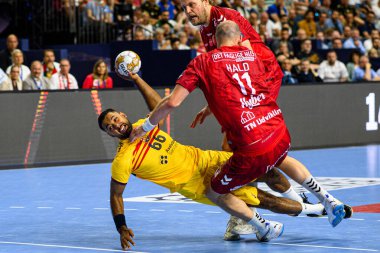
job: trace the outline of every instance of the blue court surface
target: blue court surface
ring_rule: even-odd
[[[371,146],[294,151],[289,154],[303,162],[327,189],[341,200],[354,207],[355,212],[353,218],[344,221],[335,228],[331,227],[326,218],[293,217],[274,214],[265,210],[259,210],[264,218],[279,221],[285,223],[285,230],[281,237],[268,243],[258,243],[254,235],[244,236],[240,242],[223,242],[223,235],[229,216],[218,208],[194,203],[175,194],[169,194],[167,190],[151,183],[134,178],[128,183],[124,196],[127,224],[134,230],[136,246],[129,252],[272,252],[380,252],[380,146]],[[0,252],[12,253],[73,252],[121,252],[118,233],[115,229],[109,207],[110,164],[85,165],[28,169],[0,170]]]

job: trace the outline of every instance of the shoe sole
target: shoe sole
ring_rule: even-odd
[[[239,241],[241,239],[240,235],[235,234],[230,236],[225,236],[224,239],[226,241]]]
[[[284,230],[284,226],[283,224],[280,232],[278,236],[269,240],[267,239],[262,239],[267,235],[262,236],[264,237],[260,239],[262,240],[258,240],[261,242],[268,242],[274,239],[278,238],[283,234]],[[269,231],[268,232],[269,234]]]
[[[351,206],[345,205],[344,206],[345,214],[344,219],[346,219],[351,218],[353,214],[353,210]]]
[[[345,213],[344,206],[345,205],[341,204],[336,206],[335,207],[333,210],[333,215],[335,215],[335,219],[332,222],[332,226],[335,227],[342,221],[345,216]]]

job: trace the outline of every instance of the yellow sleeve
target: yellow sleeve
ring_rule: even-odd
[[[113,179],[118,182],[121,183],[125,184],[128,183],[132,170],[130,163],[127,159],[122,159],[122,157],[115,157],[114,161],[112,163],[111,171],[112,179]]]

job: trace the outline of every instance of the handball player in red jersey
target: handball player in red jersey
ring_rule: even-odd
[[[267,241],[280,235],[283,230],[283,224],[276,222],[267,222],[241,200],[229,193],[240,188],[282,163],[285,158],[290,147],[290,137],[279,107],[276,102],[278,92],[265,81],[264,63],[257,57],[255,52],[241,45],[241,32],[238,25],[231,21],[225,21],[217,27],[216,36],[218,48],[193,59],[179,78],[173,92],[159,103],[142,125],[132,130],[129,140],[134,141],[152,129],[175,108],[179,106],[190,93],[198,87],[202,90],[212,112],[226,133],[228,142],[233,151],[233,155],[223,167],[215,173],[207,193],[208,198],[227,212],[249,223],[258,229],[257,237],[261,241]],[[300,181],[299,175],[288,175],[317,196],[325,207],[331,224],[335,227],[345,216],[344,205],[323,189],[308,171],[310,181]]]

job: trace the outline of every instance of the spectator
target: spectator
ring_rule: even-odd
[[[113,82],[112,78],[108,76],[108,71],[106,62],[102,59],[99,59],[94,65],[93,69],[93,73],[88,75],[87,76],[84,81],[82,89],[109,89],[113,88]]]
[[[20,67],[16,65],[12,65],[10,70],[10,74],[8,79],[7,77],[0,85],[0,90],[3,91],[21,91],[22,89],[22,82],[20,78]]]
[[[355,68],[359,66],[359,60],[361,55],[359,51],[355,51],[351,53],[349,64],[348,62],[346,66],[348,71],[349,77],[349,81],[352,81],[353,79],[354,72]]]
[[[252,3],[252,8],[256,13],[261,14],[265,12],[266,12],[267,8],[266,1],[264,0],[255,0],[256,4]]]
[[[298,22],[298,27],[305,30],[306,34],[309,38],[312,37],[312,38],[316,37],[317,27],[315,22],[314,21],[314,15],[313,11],[309,10],[305,12],[304,19]]]
[[[351,30],[351,26],[345,25],[347,26],[344,26],[343,38],[346,39],[350,38],[351,36],[352,31]]]
[[[256,31],[260,30],[259,29],[259,24],[258,15],[255,11],[251,11],[248,19],[251,25],[254,29]]]
[[[60,64],[60,72],[53,74],[51,78],[51,89],[63,90],[68,89],[78,89],[78,84],[76,79],[73,75],[69,73],[70,71],[71,66],[69,60],[65,59],[61,59]]]
[[[380,38],[375,38],[374,40],[373,38],[373,43],[372,47],[368,53],[368,55],[370,51],[374,52],[377,52],[378,55],[380,55]],[[373,56],[371,56],[374,58],[377,58]],[[373,53],[375,54],[377,53]],[[370,55],[369,57],[371,57]]]
[[[371,64],[367,56],[363,55],[362,57],[361,55],[359,62],[359,66],[356,67],[354,71],[353,80],[353,81],[357,82],[364,81],[376,81],[380,80],[380,78],[372,68],[371,69]]]
[[[275,3],[273,4],[268,7],[267,12],[269,16],[270,19],[275,23],[279,22],[279,17],[283,15],[288,15],[288,12],[284,4],[284,0],[275,0]]]
[[[133,8],[133,1],[131,0],[119,0],[119,3],[116,3],[114,7],[114,14],[113,14],[117,25],[118,35],[118,36],[122,38],[126,38],[127,31],[129,31],[131,26],[133,22],[133,13],[134,15]]]
[[[175,11],[175,8],[171,1],[172,0],[160,0],[158,4],[159,8],[160,8],[160,12],[161,14],[166,11],[168,12],[168,19],[170,20],[174,20],[175,16],[174,9]]]
[[[348,79],[348,72],[346,67],[342,62],[337,59],[337,55],[335,51],[332,50],[327,53],[327,60],[324,60],[320,65],[318,71],[318,75],[323,81],[324,82],[346,82]]]
[[[373,48],[369,50],[368,53],[368,57],[371,58],[378,58],[379,56],[379,52],[374,48]]]
[[[281,30],[280,37],[280,38],[276,40],[274,40],[271,46],[273,52],[274,51],[276,55],[276,53],[279,49],[280,43],[286,43],[288,46],[289,51],[291,52],[295,51],[293,49],[293,45],[290,41],[290,35],[289,30],[288,28],[284,28]]]
[[[294,74],[292,72],[292,64],[290,60],[289,59],[285,59],[282,63],[281,66],[284,74],[282,82],[282,85],[293,84],[299,83],[298,82],[298,81]]]
[[[30,74],[30,70],[27,66],[23,65],[24,61],[24,57],[22,51],[18,49],[14,49],[12,53],[12,65],[10,66],[6,69],[6,73],[9,75],[10,74],[11,66],[17,65],[20,69],[20,77],[21,81],[25,80],[29,75]]]
[[[371,31],[371,38],[365,40],[363,44],[363,45],[367,52],[368,51],[373,47],[373,40],[379,38],[380,38],[379,30],[375,29]]]
[[[313,71],[311,67],[310,62],[308,59],[303,59],[302,61],[301,59],[301,64],[299,73],[296,76],[297,79],[299,83],[314,83],[323,81],[313,72]]]
[[[186,33],[184,32],[180,32],[178,33],[179,43],[180,41],[179,49],[182,50],[187,50],[191,48],[188,45],[188,37]]]
[[[358,28],[361,34],[364,38],[370,38],[370,33],[371,35],[372,30],[376,30],[375,23],[376,25],[376,18],[374,13],[372,12],[368,12],[366,16],[366,19],[363,25],[358,26]]]
[[[313,51],[312,48],[312,43],[310,39],[305,39],[307,40],[302,41],[301,45],[301,49],[297,56],[298,59],[307,59],[310,61],[312,69],[316,69],[318,68],[319,60],[320,62],[318,54]]]
[[[16,35],[12,34],[8,36],[6,42],[6,48],[0,52],[0,68],[5,71],[6,71],[7,67],[11,65],[12,63],[12,53],[18,46],[18,39]]]
[[[7,79],[8,79],[8,77],[6,73],[0,68],[0,83],[1,83]]]
[[[176,23],[175,21],[170,19],[169,15],[169,11],[165,10],[163,11],[162,11],[159,17],[159,19],[155,25],[155,27],[160,28],[162,28],[163,25],[167,24],[169,25],[171,30],[173,30],[176,25]]]
[[[317,50],[318,49],[329,49],[329,48],[326,42],[325,37],[323,32],[317,32],[316,39]]]
[[[250,14],[249,10],[245,7],[243,1],[241,0],[234,0],[233,2],[232,9],[234,9],[240,13],[244,18],[248,19]]]
[[[358,29],[357,28],[353,28],[351,33],[351,37],[346,40],[343,44],[343,48],[354,48],[359,49],[362,54],[365,54],[366,52],[365,48],[364,48],[363,44],[360,39],[360,34]]]
[[[86,6],[87,12],[87,20],[97,22],[104,21],[104,9],[102,5],[103,0],[95,0],[88,2]]]
[[[142,17],[141,22],[138,26],[142,28],[144,32],[145,38],[148,39],[152,39],[153,37],[153,25],[151,23],[150,17],[148,12],[144,11],[141,16]]]
[[[343,48],[343,44],[341,39],[337,38],[336,38],[332,40],[332,49],[341,49]]]
[[[133,39],[136,40],[146,40],[145,35],[142,29],[136,28],[134,32],[134,34]]]
[[[141,6],[142,11],[144,11],[148,12],[151,18],[154,19],[158,19],[160,12],[160,7],[157,5],[155,0],[145,0],[145,1]]]
[[[297,30],[297,36],[294,38],[297,40],[303,41],[307,39],[308,39],[306,32],[304,29],[301,28]]]
[[[277,25],[271,20],[266,12],[265,12],[261,14],[260,21],[260,25],[264,25],[266,28],[267,38],[273,38],[273,33],[277,33],[275,31],[276,29],[280,29],[281,28]]]
[[[53,50],[51,49],[46,49],[45,51],[44,49],[43,66],[43,75],[48,78],[50,79],[52,75],[60,71],[59,63],[55,61],[55,55]]]
[[[50,89],[50,80],[43,76],[42,74],[43,66],[42,68],[42,63],[39,61],[33,61],[31,65],[31,73],[23,82],[23,90],[45,90]]]
[[[170,39],[171,47],[172,50],[180,50],[179,45],[180,47],[180,42],[178,38],[176,37]]]
[[[327,24],[328,28],[331,28],[335,30],[339,31],[340,34],[343,34],[343,25],[341,21],[340,20],[340,15],[339,11],[335,10],[333,10],[331,16],[332,17],[327,20]]]
[[[294,55],[292,51],[289,51],[288,44],[285,42],[281,42],[279,48],[280,49],[276,52],[276,56],[279,63],[282,63],[285,59],[289,59],[290,63],[291,61],[292,66],[298,65],[300,62]]]
[[[157,42],[157,48],[160,50],[166,50],[171,49],[170,44],[170,40],[166,40],[164,34],[164,30],[160,28],[157,28],[155,34],[155,38]]]
[[[328,14],[325,12],[321,12],[319,16],[318,23],[317,21],[316,26],[317,32],[324,32],[329,28],[327,24],[327,22]]]

